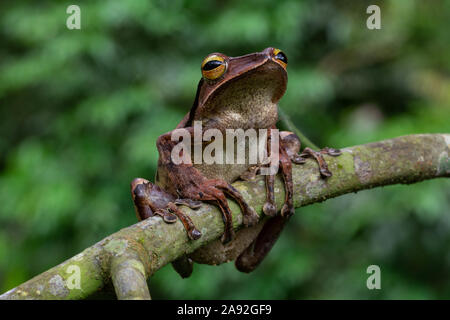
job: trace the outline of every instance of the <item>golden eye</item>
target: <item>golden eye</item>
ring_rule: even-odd
[[[201,68],[203,77],[210,80],[214,80],[222,76],[225,72],[227,68],[227,64],[225,60],[222,56],[216,55],[211,55],[207,57],[206,57],[202,63]]]
[[[274,49],[273,51],[274,59],[276,60],[286,68],[288,61],[287,56],[279,49]]]

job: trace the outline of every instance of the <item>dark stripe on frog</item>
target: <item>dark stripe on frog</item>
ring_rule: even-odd
[[[198,107],[199,101],[199,96],[201,87],[203,84],[204,80],[205,79],[201,78],[198,84],[197,89],[196,96],[193,104],[190,111],[189,118],[184,127],[191,127],[194,117],[196,111]]]

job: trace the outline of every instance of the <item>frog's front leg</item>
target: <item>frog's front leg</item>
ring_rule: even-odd
[[[159,165],[164,168],[172,188],[183,198],[190,199],[196,201],[206,201],[211,202],[218,206],[222,213],[223,220],[225,225],[225,230],[221,239],[223,243],[227,243],[233,239],[234,235],[232,220],[232,214],[227,201],[226,194],[239,204],[243,214],[243,221],[244,225],[249,226],[256,224],[258,220],[258,216],[254,210],[246,202],[242,196],[235,188],[225,181],[220,179],[208,179],[204,176],[194,167],[190,161],[186,161],[179,164],[174,164],[172,160],[172,151],[177,143],[171,140],[171,132],[158,137],[157,146],[160,156],[160,160]],[[183,128],[192,134],[194,128]],[[185,160],[189,160],[189,157],[184,157]]]
[[[292,155],[297,154],[300,149],[300,143],[298,139],[294,140],[291,136],[296,136],[289,132],[284,131],[280,132],[279,150],[270,150],[272,136],[269,128],[267,139],[268,152],[269,156],[273,152],[278,152],[278,154],[280,169],[284,183],[285,189],[285,203],[281,212],[282,216],[286,217],[292,215],[294,211],[293,200],[293,192],[292,169],[291,159]],[[276,172],[275,174],[265,176],[266,184],[266,202],[263,207],[263,212],[267,215],[272,217],[276,215],[276,209],[274,189],[275,179]]]
[[[315,151],[309,148],[305,148],[301,154],[299,154],[301,144],[299,139],[294,133],[286,131],[280,132],[279,156],[280,170],[283,178],[285,189],[285,203],[281,211],[281,215],[286,217],[292,215],[294,211],[293,198],[293,192],[292,169],[291,161],[297,164],[305,164],[306,158],[311,157],[318,163],[320,175],[324,178],[329,177],[333,174],[329,170],[326,162],[323,157],[324,153],[331,156],[338,156],[342,153],[340,150],[327,147],[319,151]],[[266,176],[267,201],[264,207],[264,212],[268,215],[273,215],[272,209],[275,207],[274,192],[274,176]],[[268,208],[272,210],[265,210]]]

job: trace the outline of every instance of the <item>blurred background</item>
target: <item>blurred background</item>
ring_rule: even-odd
[[[306,135],[320,146],[345,147],[413,133],[442,133],[450,131],[450,1],[260,1],[143,1],[76,1],[81,9],[81,30],[67,30],[66,25],[68,1],[1,1],[0,7],[0,292],[4,292],[74,255],[112,233],[136,222],[129,191],[129,183],[135,176],[153,179],[158,156],[155,145],[158,135],[173,129],[191,107],[199,78],[201,60],[209,53],[218,51],[233,56],[259,51],[269,46],[280,48],[288,55],[289,85],[280,106]],[[391,186],[348,195],[300,209],[268,257],[253,274],[241,274],[230,263],[217,267],[196,265],[192,276],[184,281],[167,265],[150,280],[151,295],[157,299],[259,299],[383,299],[450,298],[450,182],[442,179],[406,186]],[[366,9],[371,3],[381,6],[381,30],[368,30]],[[373,263],[381,268],[381,290],[368,290],[366,268]]]

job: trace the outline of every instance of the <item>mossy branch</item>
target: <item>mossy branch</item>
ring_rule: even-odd
[[[0,299],[85,299],[108,286],[112,279],[118,299],[149,299],[150,295],[144,280],[162,267],[184,254],[189,253],[211,241],[219,238],[223,231],[223,222],[217,207],[205,204],[197,212],[186,207],[181,207],[192,219],[202,233],[202,237],[195,241],[189,240],[181,223],[166,224],[158,217],[151,218],[116,232],[72,258],[1,295]],[[378,186],[402,183],[413,183],[428,179],[450,176],[449,150],[450,134],[430,134],[428,135],[412,135],[343,149],[343,154],[337,158],[327,157],[329,167],[334,176],[325,180],[319,177],[316,163],[308,160],[304,165],[294,165],[293,173],[295,198],[295,206],[299,207],[326,200],[340,195]],[[248,202],[260,215],[265,198],[265,189],[263,177],[259,177],[252,182],[237,182],[233,185],[240,191]],[[283,183],[277,178],[275,190],[278,209],[280,209],[284,198]],[[235,228],[241,227],[242,216],[238,207],[234,202],[230,201]]]

